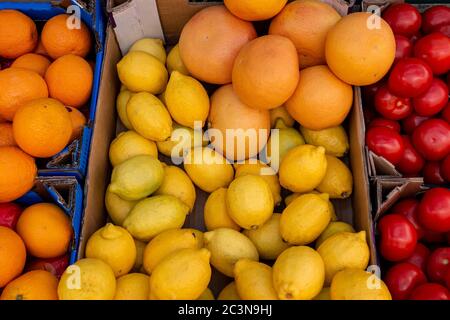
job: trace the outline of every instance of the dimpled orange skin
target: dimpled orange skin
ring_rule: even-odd
[[[43,78],[47,69],[51,63],[47,58],[39,54],[33,53],[29,53],[24,55],[23,55],[18,58],[12,63],[11,68],[20,68],[29,70],[33,71],[37,73]]]
[[[34,21],[24,14],[16,10],[0,10],[0,56],[9,59],[14,59],[22,55],[33,51],[37,44],[38,38],[37,30]]]
[[[1,295],[0,300],[58,300],[57,289],[58,283],[58,279],[48,271],[42,270],[34,270],[24,274],[12,281],[5,287]]]
[[[0,226],[0,288],[2,288],[13,279],[19,275],[22,271],[24,267],[26,259],[26,253],[25,246],[22,240],[18,234],[12,230],[4,226]]]
[[[15,146],[17,145],[14,139],[12,125],[11,123],[5,123],[0,123],[0,147],[9,146]]]
[[[83,113],[79,110],[75,108],[68,106],[66,106],[66,108],[69,113],[71,119],[72,125],[72,134],[70,140],[71,141],[72,141],[80,137],[82,133],[83,129],[87,122],[87,120]]]

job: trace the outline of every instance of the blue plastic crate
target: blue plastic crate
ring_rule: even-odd
[[[77,0],[72,0],[70,4],[79,6],[82,20],[90,29],[94,38],[95,58],[95,63],[92,93],[89,108],[89,119],[88,124],[84,129],[81,137],[69,145],[65,149],[39,168],[39,175],[44,176],[74,176],[81,181],[86,176],[92,133],[92,128],[95,117],[103,58],[105,35],[105,20],[102,7],[102,1],[98,0],[86,1],[88,7],[83,7]],[[36,21],[45,21],[56,15],[66,13],[66,11],[62,6],[55,5],[56,1],[44,1],[40,2],[28,1],[22,2],[0,2],[0,10],[5,9],[14,9],[22,12],[31,18]]]

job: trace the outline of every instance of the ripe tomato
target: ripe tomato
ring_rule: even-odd
[[[414,49],[414,56],[418,58],[422,59],[430,66],[433,71],[434,75],[439,75],[447,73],[450,68],[450,38],[440,32],[434,32],[416,41]]]
[[[430,87],[425,93],[413,99],[413,103],[414,109],[417,114],[421,116],[432,116],[438,113],[447,105],[449,92],[446,84],[441,80],[437,78],[434,78]]]
[[[441,173],[441,167],[439,162],[437,161],[427,161],[423,169],[424,182],[428,184],[432,184],[439,185],[446,183]]]
[[[376,111],[384,117],[391,120],[400,120],[406,117],[412,113],[412,109],[411,102],[409,98],[401,98],[394,95],[390,93],[386,85],[379,88],[375,96],[375,107]]]
[[[427,91],[431,84],[433,76],[432,70],[423,60],[415,58],[402,58],[393,67],[388,80],[388,85],[389,91],[397,96],[407,98],[419,96]]]
[[[7,228],[15,229],[18,220],[23,210],[20,206],[14,203],[0,203],[0,226],[9,227]]]
[[[419,240],[423,236],[424,230],[418,221],[418,211],[419,201],[413,198],[407,198],[401,200],[394,205],[389,211],[393,214],[400,214],[405,216],[412,224],[415,227],[417,234]]]
[[[438,6],[433,6],[426,10],[422,15],[423,19],[422,28],[423,32],[427,34],[432,32],[436,30],[436,28],[446,25],[450,24],[450,8],[446,6],[442,5],[436,5]]]
[[[384,280],[392,296],[393,300],[406,300],[412,292],[416,287],[427,282],[427,280],[424,274],[420,268],[413,264],[407,262],[403,262],[395,265],[389,269]]]
[[[54,275],[59,278],[67,268],[69,264],[69,259],[68,255],[64,255],[59,257],[46,259],[36,259],[32,261],[27,265],[26,269],[27,271],[38,270],[44,270],[48,271]]]
[[[448,183],[450,183],[450,154],[448,155],[447,155],[441,163],[440,170],[440,172],[443,178]]]
[[[426,272],[426,267],[429,255],[430,255],[430,251],[426,246],[421,243],[417,243],[416,247],[412,255],[403,261],[404,262],[408,262],[413,264],[420,268],[423,272]]]
[[[402,120],[402,127],[405,133],[411,135],[417,126],[421,124],[425,120],[429,119],[428,117],[420,116],[414,113]]]
[[[441,114],[441,118],[446,121],[446,122],[450,124],[450,102],[448,103],[447,104],[447,105],[443,110]]]
[[[427,160],[436,161],[440,161],[450,153],[450,124],[440,119],[429,119],[420,124],[414,131],[412,137],[413,144],[422,156]]]
[[[395,58],[394,63],[403,58],[410,57],[412,54],[413,50],[413,46],[411,41],[406,37],[402,35],[396,34],[395,35],[396,47]]]
[[[447,36],[448,37],[450,37],[450,24],[446,24],[448,25],[443,25],[438,27],[433,30],[435,32],[440,32]]]
[[[413,146],[409,137],[403,134],[402,138],[404,143],[404,152],[400,161],[396,166],[396,167],[402,174],[410,176],[417,176],[422,169],[425,163],[424,159],[422,157]]]
[[[396,132],[400,132],[401,128],[399,123],[396,121],[388,119],[382,118],[374,118],[369,124],[368,128],[377,127],[386,127],[396,131]]]
[[[380,219],[378,226],[380,233],[380,251],[382,256],[389,261],[400,261],[406,259],[411,256],[417,243],[417,233],[413,225],[405,216],[398,214],[388,214]]]
[[[367,86],[362,87],[362,96],[364,104],[365,107],[372,106],[374,101],[375,95],[378,90],[381,86],[385,84],[386,83],[382,80],[380,81],[375,83]]]
[[[450,292],[446,288],[441,285],[433,283],[427,283],[419,286],[414,289],[410,296],[409,300],[450,300]]]
[[[450,231],[450,189],[442,188],[437,187],[426,191],[419,205],[418,210],[418,216],[420,224],[422,224],[424,228],[437,232],[446,232]]]
[[[381,156],[390,162],[394,165],[400,162],[402,158],[404,150],[404,143],[402,138],[399,133],[390,128],[384,127],[374,127],[368,129],[366,136],[366,143],[369,149],[370,150],[379,156]]]
[[[422,18],[420,13],[414,6],[404,3],[399,4],[394,4],[390,5],[387,9],[382,12],[382,17],[390,26],[395,34],[403,35],[409,38],[416,34],[419,30],[422,22]]]
[[[443,248],[438,248],[431,253],[428,259],[427,266],[427,272],[429,279],[435,282],[441,283],[445,284],[445,276],[448,270],[450,270],[450,247],[441,247]]]

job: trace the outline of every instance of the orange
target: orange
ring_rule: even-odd
[[[11,67],[20,68],[21,68],[33,71],[37,73],[42,77],[44,76],[47,69],[51,62],[45,57],[41,55],[34,53],[28,53],[18,58],[12,63]]]
[[[372,84],[382,79],[390,69],[395,57],[396,45],[394,35],[389,25],[382,19],[375,15],[369,13],[361,12],[350,14],[342,18],[329,32],[327,36],[325,50],[327,63],[334,74],[344,81],[350,84],[360,86],[364,86]]]
[[[226,84],[231,82],[231,75],[234,61],[243,45],[244,45],[257,36],[255,29],[251,23],[240,19],[231,14],[223,5],[205,8],[192,17],[184,27],[181,33],[179,43],[179,47],[181,58],[186,67],[193,76],[198,79],[209,83],[218,84]]]
[[[339,125],[343,122],[350,110],[353,100],[353,94],[352,87],[338,78],[331,72],[327,66],[316,66],[303,69],[300,73],[300,80],[297,89],[290,99],[286,103],[286,108],[290,115],[303,126],[311,130],[321,130]]]
[[[49,55],[42,43],[42,39],[40,38],[39,37],[38,43],[36,47],[33,52],[34,53],[39,54],[45,56],[49,56]]]
[[[34,21],[24,14],[15,10],[0,10],[0,57],[11,59],[14,59],[22,55],[33,51],[36,46],[38,39],[38,34]]]
[[[72,134],[70,140],[71,141],[72,141],[80,137],[84,126],[85,126],[87,121],[86,118],[82,112],[77,109],[72,107],[66,106],[66,108],[69,113],[71,119],[72,127]]]
[[[297,53],[294,45],[288,38],[276,35],[266,35],[250,42],[242,48],[235,61],[232,75],[233,87],[240,100],[248,106],[259,109],[271,109],[282,105],[293,93],[298,83],[299,77],[299,66]]]
[[[50,97],[57,99],[64,104],[77,108],[85,104],[89,99],[91,94],[93,78],[93,72],[88,62],[82,58],[71,54],[60,57],[49,66],[45,75],[45,79],[48,85]]]
[[[290,3],[283,9],[279,15],[272,20],[269,30],[269,34],[276,34],[284,36],[292,40],[297,50],[301,68],[322,64],[325,64],[325,42],[328,31],[342,18],[337,11],[329,5],[317,0],[298,0]]]
[[[24,267],[26,259],[26,253],[25,246],[22,240],[17,233],[10,229],[4,226],[0,226],[0,288],[2,288],[17,276],[21,273]]]
[[[57,290],[58,280],[54,275],[47,271],[43,270],[34,270],[24,274],[12,281],[5,287],[1,295],[0,300],[58,300]]]
[[[52,156],[63,150],[69,142],[72,132],[72,122],[68,111],[59,101],[49,98],[44,98],[31,101],[25,104],[17,111],[13,121],[13,129],[15,141],[22,150],[35,157],[47,158]]]
[[[37,173],[37,168],[34,159],[23,151],[16,147],[0,147],[0,203],[13,201],[20,197],[30,190],[33,187],[35,178]]]
[[[13,124],[5,122],[7,123],[0,123],[0,147],[9,146],[15,146],[17,145],[14,139],[12,125]]]
[[[56,59],[68,54],[72,54],[83,57],[87,56],[91,48],[91,38],[90,31],[84,23],[74,16],[70,16],[65,14],[61,14],[52,18],[45,23],[41,35],[41,40],[44,47],[51,58]],[[75,27],[70,29],[67,24]]]
[[[229,11],[238,17],[244,20],[251,21],[255,21],[266,20],[271,18],[278,14],[286,4],[288,0],[267,0],[263,1],[245,0],[224,0],[225,5]]]
[[[16,68],[10,68],[0,71],[0,116],[7,120],[12,121],[15,113],[21,105],[33,99],[44,98],[48,97],[48,90],[46,82],[40,75],[35,72],[28,70]]]
[[[42,258],[55,258],[67,252],[72,238],[72,229],[71,222],[69,218],[62,209],[55,205],[50,203],[38,203],[25,209],[19,218],[16,228],[18,234],[22,237],[28,252],[35,257]]]

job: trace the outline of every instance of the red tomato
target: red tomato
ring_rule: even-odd
[[[372,106],[374,101],[375,95],[378,90],[385,82],[384,81],[380,81],[373,84],[366,86],[362,87],[362,94],[364,105],[365,106]]]
[[[27,271],[36,270],[45,270],[50,272],[54,275],[59,278],[67,268],[69,264],[69,259],[68,255],[64,255],[59,257],[46,259],[37,259],[30,262],[27,266]]]
[[[430,251],[426,246],[421,243],[417,243],[417,244],[414,251],[412,255],[402,262],[408,262],[413,264],[420,268],[423,272],[426,272],[426,267],[429,255],[430,255]]]
[[[438,27],[450,24],[450,8],[446,6],[442,5],[436,5],[438,6],[433,6],[426,10],[422,15],[423,19],[422,28],[423,32],[427,34],[436,30]]]
[[[450,68],[450,38],[440,32],[434,32],[416,41],[414,49],[414,56],[418,58],[422,59],[430,66],[433,71],[434,75],[441,75],[447,73]]]
[[[414,109],[417,114],[421,116],[432,116],[438,113],[447,105],[449,92],[446,84],[441,80],[437,78],[434,78],[430,87],[425,93],[413,99],[413,103]]]
[[[442,162],[440,167],[440,171],[443,177],[447,183],[450,183],[450,154],[446,156]]]
[[[418,211],[419,201],[413,198],[407,198],[399,201],[391,208],[390,212],[394,214],[400,214],[405,216],[412,224],[415,227],[417,234],[419,240],[423,236],[424,230],[421,226],[418,221]]]
[[[450,232],[450,189],[442,188],[437,187],[426,191],[419,205],[418,210],[418,215],[419,221],[423,227],[432,231],[439,232]]]
[[[410,296],[409,300],[450,300],[450,292],[446,288],[441,285],[433,283],[427,283],[419,286],[414,289]]]
[[[450,270],[448,270],[445,276],[445,283],[448,289],[450,289]]]
[[[431,253],[428,259],[427,266],[427,272],[429,279],[435,282],[441,283],[445,284],[445,277],[448,270],[450,270],[450,247],[443,247],[435,250]]]
[[[447,36],[448,37],[450,37],[450,24],[446,24],[448,25],[443,25],[435,28],[433,31],[436,32],[440,32]]]
[[[423,60],[415,58],[402,58],[393,67],[389,77],[388,84],[389,91],[397,96],[405,98],[416,97],[426,92],[432,83],[433,75],[432,70]]]
[[[425,163],[424,159],[422,157],[416,150],[413,146],[409,137],[403,134],[402,138],[404,143],[404,150],[401,161],[395,166],[402,174],[410,176],[417,176],[422,169]]]
[[[370,128],[375,127],[386,127],[396,131],[396,132],[400,132],[401,128],[399,123],[396,121],[388,119],[382,118],[375,118],[370,122],[368,127]]]
[[[413,144],[421,155],[427,160],[436,161],[440,161],[450,153],[450,124],[440,119],[429,119],[420,124],[414,131],[412,137]]]
[[[416,127],[429,118],[427,117],[420,116],[414,113],[402,120],[402,127],[405,133],[411,135]]]
[[[426,278],[424,274],[420,268],[413,264],[405,262],[397,264],[390,268],[385,277],[384,281],[388,288],[392,296],[393,300],[406,300],[412,292],[416,287],[427,282]]]
[[[15,229],[18,220],[23,210],[20,206],[14,203],[0,203],[0,226],[9,227],[7,228]]]
[[[412,113],[412,109],[411,102],[409,98],[400,98],[390,93],[386,85],[379,88],[375,96],[375,107],[376,111],[384,117],[391,120],[400,120],[408,116]]]
[[[368,129],[366,136],[366,143],[369,149],[370,150],[379,156],[381,156],[390,162],[395,165],[400,162],[402,158],[404,150],[404,143],[401,135],[397,132],[389,128],[385,127],[374,127]]]
[[[440,164],[438,161],[427,161],[423,169],[424,182],[428,184],[432,184],[439,185],[446,183],[445,182],[444,178],[442,177]]]
[[[396,47],[395,58],[394,63],[403,58],[409,57],[412,55],[413,47],[412,42],[406,37],[402,35],[396,34],[395,35]]]
[[[445,233],[441,233],[428,230],[425,230],[422,240],[423,241],[429,244],[434,244],[443,243],[445,240]]]
[[[450,123],[450,102],[448,103],[447,104],[447,105],[443,110],[441,114],[441,118],[447,122],[448,123]]]
[[[382,12],[382,17],[391,27],[394,33],[394,34],[398,34],[403,35],[409,38],[416,34],[419,30],[422,22],[422,18],[420,13],[414,6],[404,3],[399,4],[394,4],[390,5],[387,9]]]
[[[380,251],[382,256],[389,261],[400,261],[406,259],[411,256],[417,243],[417,233],[413,225],[405,216],[398,214],[388,214],[380,219],[378,226],[380,233]]]

